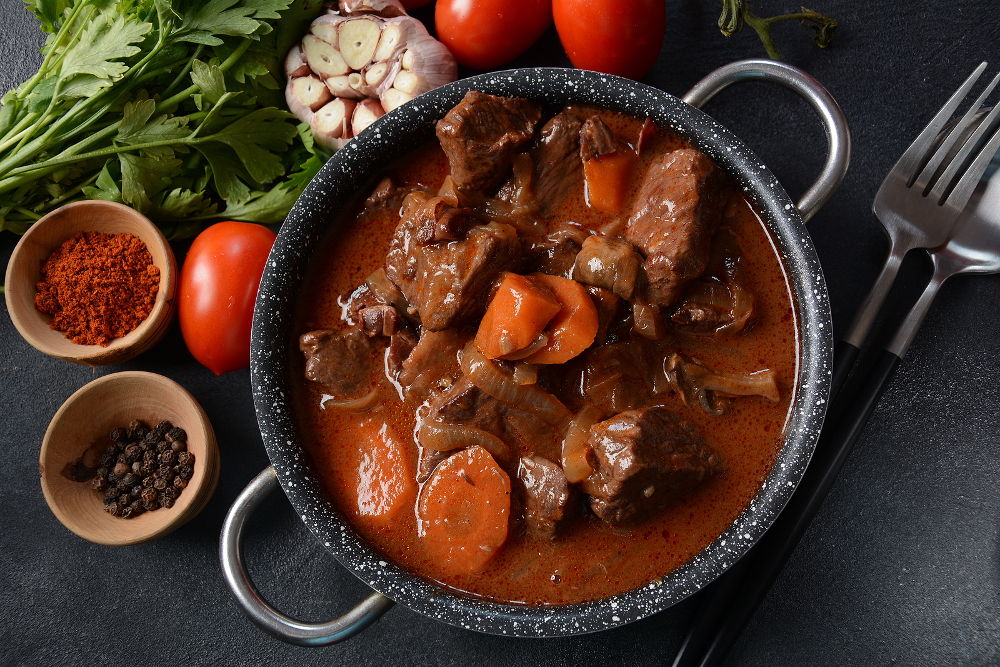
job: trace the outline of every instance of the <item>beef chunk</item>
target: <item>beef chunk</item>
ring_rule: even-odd
[[[396,332],[391,335],[386,360],[388,369],[393,375],[398,376],[402,369],[402,365],[405,359],[411,354],[417,343],[417,337],[409,327],[400,327]]]
[[[636,199],[636,205],[627,223],[626,236],[645,256],[644,267],[648,283],[646,298],[650,303],[661,306],[670,306],[677,300],[684,285],[704,272],[709,260],[712,237],[719,222],[725,197],[722,191],[722,173],[707,156],[694,149],[680,149],[658,156],[651,164]]]
[[[566,516],[570,498],[571,489],[562,468],[553,462],[539,456],[520,458],[517,475],[523,486],[524,492],[524,513],[525,523],[529,534],[547,539],[554,539],[559,524]]]
[[[552,275],[568,277],[573,269],[575,261],[581,247],[576,239],[568,235],[557,235],[533,241],[528,245],[527,253],[527,271],[544,273]]]
[[[377,304],[362,308],[359,313],[362,330],[369,336],[391,336],[399,329],[401,317],[394,307],[384,304]]]
[[[542,128],[538,143],[530,152],[534,166],[534,188],[540,213],[544,215],[549,214],[567,195],[583,193],[582,164],[580,158],[580,135],[582,123],[577,116],[564,111],[551,118]]]
[[[598,116],[592,116],[585,121],[580,131],[580,156],[583,161],[594,159],[615,152],[618,148],[618,143],[610,130]]]
[[[588,286],[587,291],[595,305],[598,316],[598,331],[594,342],[595,346],[607,342],[608,332],[618,317],[619,307],[622,299],[609,290],[598,287]]]
[[[648,404],[652,399],[652,394],[647,377],[647,369],[643,367],[641,355],[632,341],[607,344],[589,349],[581,356],[580,379],[579,383],[574,383],[580,388],[581,398],[606,414],[612,414],[626,409],[635,408]]]
[[[305,371],[306,378],[322,385],[324,389],[336,399],[341,400],[357,397],[369,388],[378,350],[373,342],[358,328],[352,327],[343,331],[321,330],[312,331],[300,336],[299,346],[306,358]]]
[[[662,406],[623,412],[591,427],[589,443],[595,454],[597,465],[595,472],[583,482],[583,488],[591,497],[591,508],[598,517],[610,524],[620,524],[639,519],[687,494],[721,470],[721,459],[703,440],[694,427],[677,414]]]
[[[478,222],[471,209],[455,207],[448,198],[439,196],[428,199],[424,204],[414,207],[411,213],[416,219],[416,231],[414,237],[418,245],[426,245],[438,242],[456,240],[463,238],[467,230]]]
[[[443,392],[435,396],[430,400],[427,418],[447,423],[468,425],[483,429],[499,436],[503,433],[503,421],[504,407],[500,402],[483,392],[463,376]]]
[[[628,300],[632,299],[639,281],[642,258],[632,244],[620,238],[592,235],[585,240],[578,255],[576,256],[573,277],[580,282],[610,290],[619,297]]]
[[[520,152],[531,140],[541,114],[540,106],[526,99],[498,97],[470,90],[459,104],[453,108],[437,123],[436,134],[449,162],[450,171],[461,200],[471,202],[479,201],[508,174],[515,153]]]
[[[486,293],[493,282],[502,271],[512,268],[520,261],[520,242],[513,226],[497,222],[471,227],[461,240],[421,243],[421,231],[425,226],[421,206],[410,206],[406,215],[397,226],[386,259],[386,275],[401,291],[409,305],[409,314],[418,316],[425,330],[439,331],[479,316],[486,308]]]
[[[415,346],[403,362],[397,379],[404,390],[407,402],[414,404],[422,403],[428,396],[432,387],[436,386],[443,380],[443,384],[449,384],[460,375],[457,359],[457,353],[465,345],[465,340],[453,329],[439,332],[423,332]]]

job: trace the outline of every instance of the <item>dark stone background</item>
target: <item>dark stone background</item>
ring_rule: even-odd
[[[660,663],[673,656],[694,607],[690,601],[633,626],[589,636],[541,641],[485,636],[443,625],[397,606],[360,637],[338,646],[309,650],[288,646],[258,631],[239,611],[220,578],[216,544],[223,516],[238,492],[267,462],[255,423],[246,371],[215,377],[188,356],[176,327],[156,349],[121,367],[90,369],[47,358],[22,342],[7,317],[0,317],[0,376],[3,509],[0,513],[0,662],[7,664],[370,664],[599,665]],[[733,664],[997,664],[1000,660],[1000,496],[1000,383],[1000,277],[959,278],[946,286],[823,509],[731,656]],[[941,103],[979,61],[996,55],[1000,37],[996,0],[876,2],[816,0],[816,8],[841,20],[834,48],[823,52],[813,46],[805,30],[787,23],[775,30],[786,59],[813,73],[844,106],[854,135],[854,159],[845,184],[809,226],[827,273],[838,332],[843,330],[874,276],[887,246],[869,207],[883,175]],[[84,542],[64,529],[48,511],[37,481],[37,452],[47,422],[67,395],[100,374],[137,368],[169,375],[192,391],[213,419],[222,452],[222,478],[214,499],[197,519],[159,542],[113,549]],[[248,535],[248,565],[268,598],[286,612],[315,621],[336,614],[364,595],[366,589],[322,550],[281,497],[274,497],[254,521]],[[793,194],[803,191],[817,170],[825,147],[818,123],[792,94],[755,83],[728,91],[707,109],[759,152]],[[702,76],[727,61],[764,54],[752,33],[725,40],[715,29],[718,7],[710,0],[676,0],[669,4],[669,27],[660,59],[648,82],[679,95]],[[0,90],[6,90],[36,71],[41,34],[19,0],[0,0]],[[893,300],[896,311],[905,307],[928,273],[925,258],[913,256]],[[547,36],[519,64],[564,64],[554,33]],[[795,10],[797,2],[759,2],[771,13]],[[17,238],[0,233],[0,251],[5,262]]]

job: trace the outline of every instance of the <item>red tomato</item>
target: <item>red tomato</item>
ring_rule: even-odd
[[[562,45],[574,66],[635,79],[644,77],[656,62],[665,32],[665,0],[632,0],[625,2],[618,0],[553,0],[553,17]]]
[[[435,9],[435,21],[438,37],[450,50],[460,64],[477,69],[490,69],[508,62],[528,49],[548,28],[552,21],[551,0],[438,0]]]
[[[249,366],[250,334],[254,303],[268,254],[277,235],[269,229],[257,224],[228,221],[211,225],[196,237],[185,259],[180,277],[178,314],[182,333],[188,349],[198,361],[218,375]]]

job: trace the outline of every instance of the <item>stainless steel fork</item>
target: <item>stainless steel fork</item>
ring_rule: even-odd
[[[980,108],[1000,81],[1000,73],[983,89],[959,120],[946,130],[954,114],[985,71],[988,63],[982,62],[951,97],[903,154],[881,184],[873,205],[873,211],[882,224],[890,240],[890,251],[879,275],[857,313],[846,336],[838,345],[831,392],[834,396],[845,382],[891,288],[903,259],[911,250],[936,248],[946,242],[967,205],[985,168],[963,170],[973,152],[990,130],[1000,108],[996,107],[984,120]],[[986,165],[991,155],[985,155]]]

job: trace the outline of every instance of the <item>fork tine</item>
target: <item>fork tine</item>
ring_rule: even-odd
[[[958,172],[964,165],[983,137],[990,129],[1000,110],[1000,106],[996,106],[979,124],[973,132],[967,139],[937,180],[930,193],[931,200],[941,201],[946,193],[948,188],[953,182]]]
[[[969,107],[963,116],[952,128],[948,135],[929,159],[914,182],[914,187],[918,187],[925,195],[935,184],[935,176],[939,176],[938,181],[943,181],[947,184],[950,179],[945,179],[943,174],[939,174],[943,162],[951,150],[972,122],[973,118],[1000,80],[1000,73],[998,73]],[[951,164],[955,165],[955,159]]]
[[[1000,149],[1000,128],[992,128],[995,130],[992,136],[969,166],[945,201],[951,208],[962,208],[967,204],[993,158]],[[1000,105],[997,105],[983,122],[991,127],[1000,113]]]
[[[926,159],[927,154],[933,145],[941,130],[950,119],[959,105],[966,96],[987,66],[987,62],[982,62],[965,81],[900,157],[893,169],[907,177],[907,187],[911,186]]]

